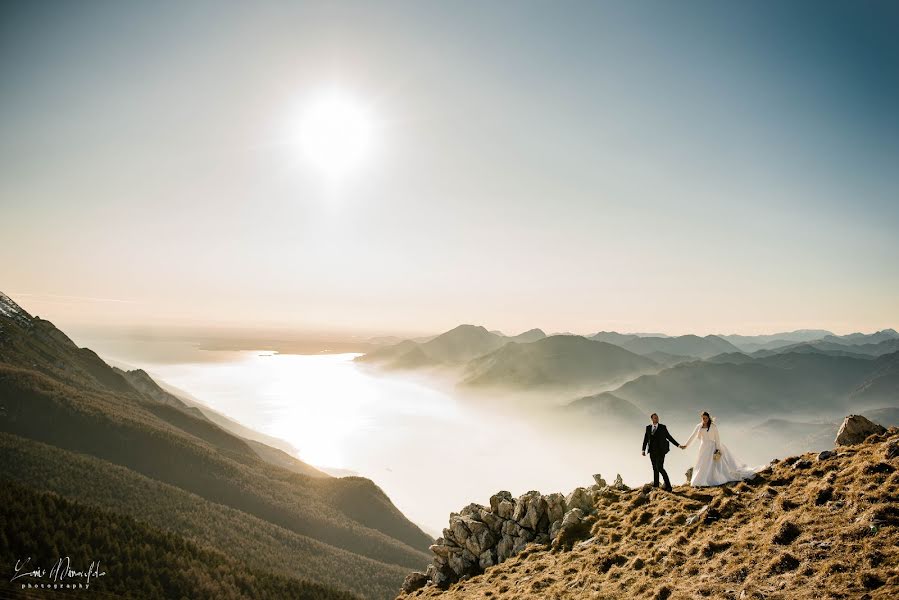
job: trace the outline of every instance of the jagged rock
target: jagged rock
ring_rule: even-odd
[[[496,542],[496,538],[487,524],[480,521],[471,520],[468,524],[470,535],[465,541],[465,548],[471,552],[474,556],[480,556],[483,551],[493,547]]]
[[[616,478],[612,486],[614,488],[620,490],[626,490],[631,489],[623,483],[623,480],[620,474],[616,474]]]
[[[480,517],[481,521],[488,525],[493,532],[499,533],[505,520],[486,509],[481,512]]]
[[[490,498],[489,506],[471,503],[459,511],[450,513],[449,526],[443,530],[443,535],[429,547],[434,556],[425,576],[435,585],[446,588],[450,583],[474,576],[524,550],[529,543],[549,545],[566,532],[566,528],[572,529],[569,536],[583,537],[583,532],[575,528],[583,523],[587,514],[594,512],[594,499],[605,494],[616,498],[620,491],[628,489],[618,477],[616,490],[607,486],[601,476],[597,475],[593,478],[597,483],[589,489],[579,487],[566,496],[560,493],[552,493],[545,496],[537,491],[531,490],[515,499],[509,491],[499,491]],[[410,585],[417,585],[421,577],[410,579]]]
[[[500,517],[504,519],[511,519],[514,513],[514,508],[515,504],[514,501],[506,500],[502,500],[499,504],[498,509],[496,514]]]
[[[606,481],[602,478],[601,474],[594,474],[593,476],[595,483],[598,487],[598,489],[606,486],[607,485]]]
[[[432,564],[427,567],[426,574],[433,584],[440,588],[445,589],[456,577],[455,573],[447,566],[437,566]]]
[[[492,512],[503,518],[511,518],[511,512],[508,516],[501,514],[500,504],[505,500],[510,508],[514,508],[514,499],[510,492],[504,490],[496,493],[490,499],[490,508]]]
[[[569,493],[565,500],[565,507],[569,510],[565,511],[569,513],[571,509],[577,508],[585,512],[590,511],[593,507],[592,500],[586,489],[582,487],[579,487]]]
[[[573,524],[576,524],[583,520],[585,515],[585,512],[579,508],[573,508],[566,512],[562,520],[562,527],[564,528]]]
[[[479,556],[478,562],[479,566],[482,570],[488,567],[493,565],[498,564],[496,558],[496,549],[487,549],[482,552]]]
[[[471,503],[465,507],[458,513],[462,516],[470,516],[475,518],[479,518],[481,511],[487,508],[482,505],[475,503]]]
[[[586,531],[583,525],[588,522],[588,518],[585,512],[578,508],[574,508],[566,512],[555,538],[552,542],[554,548],[561,548],[570,549],[574,543],[578,541],[585,536]]]
[[[418,572],[412,572],[406,576],[402,585],[402,591],[408,593],[419,589],[425,586],[431,580],[426,573]]]
[[[503,523],[501,530],[503,535],[518,536],[521,530],[521,526],[516,522],[512,520],[508,520]]]
[[[449,546],[442,542],[443,538],[438,538],[437,543],[430,545],[429,548],[433,553],[439,557],[448,558],[449,554],[457,547],[453,547]],[[462,549],[457,549],[460,551]]]
[[[594,498],[609,498],[609,499],[618,497],[618,493],[614,489],[609,486],[606,486],[594,492]]]
[[[546,511],[547,503],[544,497],[538,491],[530,491],[517,498],[513,519],[524,527],[536,531],[541,520]]]
[[[561,519],[566,511],[567,506],[565,497],[560,493],[553,493],[544,497],[546,502],[546,515],[550,524],[555,521]]]
[[[551,523],[549,535],[550,535],[550,541],[554,541],[558,535],[561,529],[562,521],[563,520],[559,519]]]
[[[826,450],[821,452],[817,455],[817,460],[820,461],[826,460],[835,456],[836,454],[834,451],[830,450]]]
[[[693,467],[689,467],[686,471],[685,473],[686,481],[688,484],[692,481],[693,471]]]
[[[534,534],[530,531],[528,529],[522,528],[520,535],[514,538],[513,542],[512,554],[517,554],[522,551],[527,544],[534,539]]]
[[[514,545],[514,537],[508,534],[504,534],[497,545],[497,561],[502,562],[512,556],[512,552]]]
[[[450,524],[449,533],[444,529],[444,537],[451,539],[461,546],[464,546],[465,542],[470,535],[470,531],[466,523],[466,517],[462,517],[457,513],[452,513],[450,519]]]
[[[886,432],[885,428],[861,415],[849,415],[844,420],[839,430],[835,440],[836,445],[852,445],[861,443],[869,436],[873,434],[882,434]]]

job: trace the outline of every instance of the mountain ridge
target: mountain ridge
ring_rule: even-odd
[[[251,442],[226,430],[157,385],[144,371],[112,368],[88,348],[79,348],[50,322],[30,315],[4,295],[0,326],[0,436],[10,436],[0,447],[4,481],[28,481],[27,462],[9,460],[17,446],[31,448],[32,456],[54,455],[54,480],[65,481],[85,499],[90,497],[85,478],[74,477],[74,466],[82,456],[92,457],[102,469],[123,469],[133,474],[122,481],[133,483],[150,480],[201,498],[203,503],[230,508],[223,525],[240,534],[221,549],[240,560],[243,549],[260,545],[242,523],[265,522],[267,529],[293,544],[306,537],[330,550],[305,557],[313,567],[304,571],[309,579],[369,598],[389,598],[401,581],[401,569],[423,564],[431,537],[404,516],[374,482],[362,477],[339,478],[299,472],[302,463],[258,442]],[[191,530],[196,542],[209,543],[207,524],[196,522]],[[342,566],[334,571],[320,558],[340,562]],[[284,547],[270,538],[268,551]],[[46,484],[30,480],[40,494]],[[190,510],[186,518],[201,519],[200,513]],[[306,544],[301,552],[314,552],[313,546]],[[156,525],[165,527],[167,521],[158,518]]]

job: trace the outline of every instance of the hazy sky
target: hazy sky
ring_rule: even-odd
[[[401,2],[3,2],[0,10],[0,288],[30,310],[59,323],[218,323],[387,332],[438,331],[465,321],[513,332],[538,326],[550,331],[633,330],[754,333],[813,326],[843,332],[899,326],[899,6],[896,2]],[[335,88],[369,111],[374,130],[369,158],[335,183],[301,153],[296,130],[312,98]]]

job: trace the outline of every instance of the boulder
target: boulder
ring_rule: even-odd
[[[835,440],[836,445],[854,445],[862,442],[869,436],[875,434],[882,434],[886,432],[885,428],[861,415],[849,415],[844,420],[839,430]]]
[[[523,528],[522,527],[520,535],[514,538],[513,543],[512,553],[517,554],[523,550],[527,544],[535,538],[534,533],[527,529]]]
[[[414,572],[407,575],[404,580],[402,586],[402,591],[407,593],[415,591],[425,586],[431,580],[426,573],[418,572]]]
[[[599,488],[605,487],[607,485],[606,481],[602,478],[601,474],[594,474],[593,476],[595,483],[595,485],[599,486]]]
[[[513,519],[524,527],[536,532],[542,517],[546,514],[547,503],[545,498],[537,491],[529,491],[518,498],[515,505],[515,510],[513,514]]]
[[[550,538],[550,541],[554,541],[558,535],[561,529],[562,522],[561,518],[551,523],[549,534]]]
[[[514,500],[507,500],[503,499],[499,504],[496,513],[500,518],[505,519],[511,519],[514,513],[514,509],[515,505]]]
[[[514,499],[510,492],[504,490],[496,493],[490,499],[490,510],[494,513],[505,518],[511,518],[511,514],[508,516],[504,516],[500,514],[500,503],[504,501],[508,502],[510,507],[514,507]]]
[[[458,513],[462,516],[470,516],[474,518],[479,518],[481,511],[487,508],[477,503],[471,503],[465,507]]]
[[[502,562],[512,556],[512,552],[514,545],[514,537],[508,534],[503,534],[503,535],[496,547],[497,557],[497,562]]]
[[[505,520],[488,510],[483,510],[480,515],[480,520],[486,524],[494,533],[499,533]]]
[[[472,520],[468,525],[470,533],[469,537],[465,541],[465,548],[469,550],[474,556],[479,556],[486,550],[488,550],[494,546],[496,542],[496,537],[488,525],[482,522]]]
[[[455,573],[447,566],[437,566],[433,564],[428,566],[426,574],[430,581],[440,588],[443,589],[447,588],[456,578]]]
[[[566,512],[562,520],[562,527],[564,528],[568,526],[576,524],[580,522],[584,519],[585,515],[584,511],[579,508],[574,508]]]
[[[479,566],[482,570],[490,566],[497,564],[496,555],[497,554],[495,549],[485,549],[479,556],[478,562]]]
[[[592,510],[593,506],[592,497],[584,487],[579,487],[569,493],[565,500],[565,506],[568,510],[566,512],[570,511],[572,509],[577,508],[585,512]]]
[[[557,520],[561,519],[566,511],[567,506],[565,497],[560,493],[553,493],[544,497],[546,504],[546,514],[550,524]]]
[[[448,531],[444,529],[444,538],[451,539],[459,545],[463,546],[470,535],[470,531],[465,521],[471,521],[471,519],[467,517],[463,517],[456,513],[452,513],[450,519],[450,527]]]

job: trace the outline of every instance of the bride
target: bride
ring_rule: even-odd
[[[690,485],[695,487],[704,486],[716,486],[731,481],[736,481],[754,477],[756,469],[750,468],[739,462],[726,446],[721,443],[717,426],[711,418],[708,412],[703,412],[701,416],[701,422],[697,424],[688,440],[679,448],[686,449],[694,439],[698,438],[700,442],[699,452],[694,466]]]

